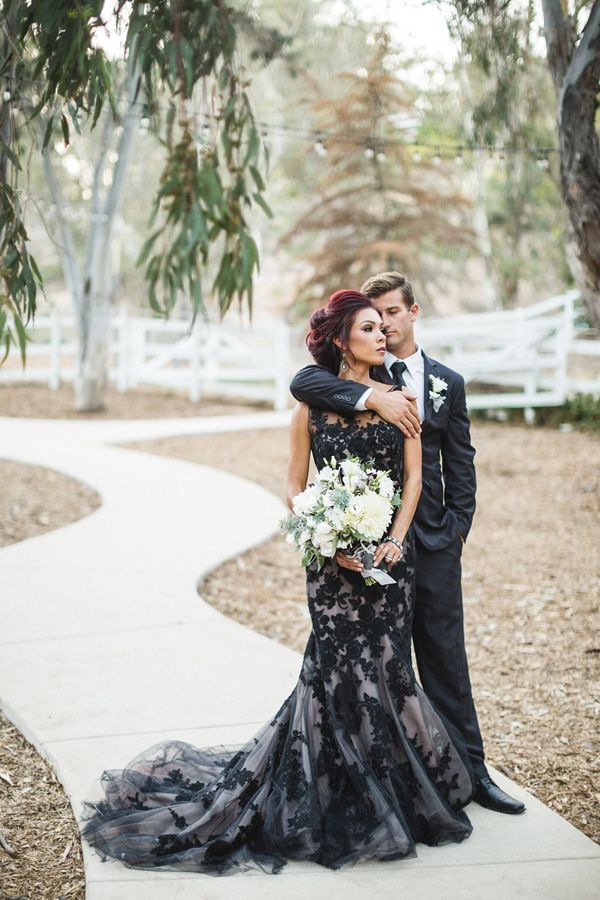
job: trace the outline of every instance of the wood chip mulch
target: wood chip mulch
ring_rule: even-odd
[[[83,868],[77,825],[67,797],[51,768],[9,720],[0,713],[0,900],[19,898],[30,900],[80,900],[85,896]],[[90,513],[100,505],[100,498],[96,491],[73,479],[47,468],[0,459],[0,546],[4,546],[73,522]]]
[[[272,408],[264,403],[250,403],[229,398],[217,398],[206,396],[195,402],[190,401],[186,394],[180,391],[156,388],[137,388],[122,394],[112,387],[107,392],[104,410],[93,413],[78,413],[75,409],[75,397],[73,387],[66,383],[55,391],[42,384],[20,383],[0,383],[0,416],[24,418],[94,420],[171,418],[229,414],[242,414]]]
[[[489,761],[600,843],[600,743],[598,736],[600,639],[599,612],[600,557],[597,530],[600,495],[599,439],[582,433],[476,423],[473,430],[479,483],[478,512],[462,559],[466,634],[473,688]],[[223,613],[301,652],[311,627],[306,607],[303,569],[280,536],[224,564],[208,576],[200,588],[202,596]],[[282,497],[287,457],[287,431],[266,430],[235,434],[171,438],[135,444],[137,448],[211,465],[250,478]],[[237,528],[251,528],[251,523],[242,519],[232,524]]]
[[[0,836],[0,896],[1,900],[82,900],[86,896],[82,857],[78,831],[71,807],[62,787],[50,767],[7,719],[0,713]]]
[[[88,486],[59,472],[43,467],[24,464],[0,458],[0,547],[56,529],[91,513],[100,506],[101,500],[97,492]]]

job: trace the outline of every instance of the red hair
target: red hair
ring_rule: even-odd
[[[333,342],[336,338],[340,340],[343,347],[347,347],[350,331],[356,315],[361,310],[367,308],[377,310],[369,296],[355,290],[340,290],[331,295],[325,305],[314,312],[309,320],[309,329],[306,339],[307,348],[317,363],[337,374],[342,360],[342,350]]]

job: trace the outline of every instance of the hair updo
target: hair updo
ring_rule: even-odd
[[[337,374],[339,370],[342,358],[342,350],[334,344],[334,339],[339,339],[343,345],[347,346],[350,332],[356,313],[365,308],[377,310],[370,298],[361,292],[353,290],[340,290],[331,295],[325,305],[314,312],[309,321],[309,329],[306,339],[306,343],[309,351],[316,363],[325,367]]]

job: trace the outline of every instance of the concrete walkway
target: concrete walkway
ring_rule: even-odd
[[[238,417],[93,423],[0,419],[0,456],[57,469],[93,486],[102,495],[102,507],[78,523],[0,550],[0,702],[4,711],[54,765],[77,813],[103,769],[121,767],[140,751],[165,738],[175,738],[201,745],[242,743],[275,711],[297,681],[299,655],[221,616],[197,596],[196,582],[208,569],[271,535],[284,509],[276,498],[249,481],[202,466],[110,446],[110,442],[283,425],[289,414],[265,414]],[[362,900],[366,897],[424,900],[445,896],[454,900],[552,900],[600,898],[600,847],[500,774],[498,782],[528,803],[527,814],[514,818],[493,814],[473,805],[468,809],[475,831],[467,843],[431,849],[420,845],[418,859],[384,864],[367,864],[333,873],[309,864],[289,864],[277,878],[253,872],[221,880],[198,875],[134,871],[85,851],[88,900],[220,900],[285,899]]]

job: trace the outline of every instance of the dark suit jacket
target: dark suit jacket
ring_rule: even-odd
[[[436,550],[448,546],[461,536],[466,540],[475,510],[476,480],[474,462],[475,451],[470,442],[470,425],[466,407],[464,379],[456,372],[423,354],[424,360],[425,416],[422,423],[423,487],[413,524],[416,535],[427,549]],[[296,399],[322,409],[330,409],[345,414],[353,414],[357,402],[365,391],[364,385],[339,378],[327,369],[317,365],[310,365],[297,372],[289,388]],[[436,413],[429,395],[431,375],[444,379],[448,384],[444,402]],[[385,365],[372,368],[372,378],[391,384]]]

